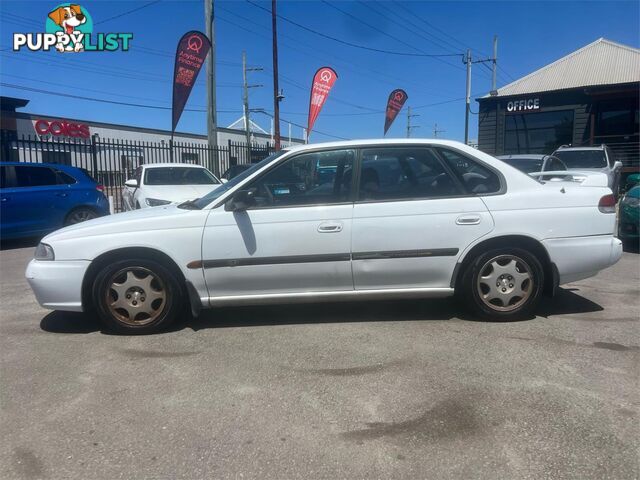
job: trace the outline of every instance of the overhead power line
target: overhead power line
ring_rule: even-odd
[[[298,38],[279,32],[279,37],[291,39],[292,43],[290,43],[279,40],[281,44],[287,46],[289,53],[296,52],[307,57],[315,58],[324,63],[328,62],[327,57],[337,66],[344,70],[349,71],[359,76],[366,77],[368,81],[373,81],[391,86],[395,89],[399,83],[407,85],[412,85],[417,88],[424,89],[426,84],[407,78],[397,77],[389,74],[388,72],[377,70],[366,65],[359,65],[355,68],[352,58],[347,59],[338,55],[334,52],[323,51],[316,46],[303,42]],[[221,5],[217,5],[217,9],[230,14],[239,19],[243,20],[242,25],[217,14],[217,19],[234,26],[249,33],[266,39],[267,36],[258,32],[254,28],[249,28],[245,25],[248,23],[270,32],[270,28],[255,21],[248,17],[244,16],[226,8]],[[364,72],[370,72],[376,75],[368,75]]]
[[[152,105],[117,101],[77,95],[60,92],[29,87],[4,82],[0,82],[0,86],[15,89],[60,97],[72,98],[78,100],[89,101],[108,104],[112,104],[130,107],[163,110],[171,110],[172,107],[166,106]],[[338,136],[315,130],[314,133],[333,138],[347,140],[347,138]],[[185,108],[184,111],[195,112],[206,112],[207,108]],[[241,113],[241,110],[217,110],[218,113]],[[283,118],[281,120],[301,128],[307,128],[304,126]],[[272,115],[265,110],[260,112],[268,115]]]
[[[95,25],[103,24],[103,23],[122,17],[151,6],[155,4],[160,3],[161,0],[154,0],[143,5],[138,7],[107,18],[99,21],[100,22],[95,22]]]
[[[387,54],[393,55],[404,56],[427,57],[440,57],[463,56],[460,54],[426,54],[420,53],[402,52],[380,49],[357,44],[333,37],[300,24],[283,16],[278,13],[277,17],[284,21],[304,30],[327,39],[355,48]],[[270,10],[250,0],[244,0],[248,3],[260,9],[270,13]]]
[[[112,104],[140,108],[167,110],[171,110],[172,107],[143,104],[110,100],[65,93],[57,91],[53,91],[2,82],[0,82],[0,86],[38,93],[65,97],[70,98],[101,103]],[[206,112],[206,108],[199,109],[189,108],[185,108],[184,111],[201,112]],[[240,110],[218,110],[219,112],[226,113],[237,113],[242,111]]]

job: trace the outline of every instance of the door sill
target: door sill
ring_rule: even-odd
[[[209,297],[209,306],[214,307],[236,305],[254,305],[302,303],[353,301],[371,299],[434,298],[451,296],[454,292],[454,288],[400,288],[396,289],[384,289],[333,291],[259,294],[251,295],[240,295]]]

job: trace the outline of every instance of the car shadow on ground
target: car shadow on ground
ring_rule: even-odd
[[[425,321],[448,321],[454,319],[469,321],[477,321],[466,313],[463,307],[453,298],[446,299],[377,301],[334,303],[227,307],[203,311],[197,319],[187,315],[176,322],[168,330],[173,332],[185,329],[199,330],[211,328],[230,328],[277,325],[337,323]],[[52,333],[83,334],[98,332],[109,334],[93,314],[54,311],[45,316],[41,321],[40,326],[42,330]],[[548,318],[559,315],[590,313],[604,310],[602,306],[575,293],[578,289],[559,288],[554,298],[543,298],[536,315]],[[522,321],[534,320],[533,316]]]

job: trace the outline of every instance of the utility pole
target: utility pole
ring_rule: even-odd
[[[436,122],[434,125],[433,132],[434,138],[438,138],[438,134],[446,132],[446,130],[439,130]]]
[[[465,117],[465,124],[464,141],[465,145],[468,144],[469,132],[469,119],[470,107],[471,85],[471,67],[472,63],[471,56],[471,50],[468,48],[466,56],[466,84]]]
[[[275,150],[280,151],[280,128],[279,105],[281,97],[279,90],[278,79],[278,64],[277,41],[277,23],[276,0],[272,0],[272,39],[273,61],[273,78],[274,100],[274,124],[275,128],[274,137]]]
[[[259,71],[264,70],[260,67],[247,67],[246,60],[246,52],[243,50],[242,57],[243,79],[243,98],[244,120],[248,159],[248,163],[251,163],[251,143],[250,118],[249,97],[249,88],[261,87],[263,85],[249,85],[248,83],[247,72],[254,71]]]
[[[249,153],[249,162],[250,160],[251,144],[250,129],[249,106],[248,86],[247,79],[246,54],[245,50],[242,53],[243,83],[243,98],[244,120],[245,132],[247,148]]]
[[[497,92],[497,57],[498,39],[497,35],[494,35],[493,42],[493,47],[492,70],[492,85],[491,92]]]
[[[411,125],[411,118],[417,117],[421,115],[417,114],[411,114],[411,108],[409,105],[407,108],[407,130],[406,132],[407,138],[411,138],[411,130],[415,128],[419,128],[419,126],[415,126]]]
[[[204,0],[205,12],[206,34],[211,43],[211,48],[208,54],[207,75],[207,134],[209,147],[213,154],[213,169],[214,174],[219,175],[218,155],[217,149],[218,145],[217,136],[217,121],[216,98],[216,85],[215,66],[216,56],[215,23],[213,0]]]

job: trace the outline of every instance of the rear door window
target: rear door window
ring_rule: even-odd
[[[430,148],[420,147],[381,147],[364,149],[362,153],[362,163],[360,174],[358,200],[363,201],[384,201],[435,198],[460,195],[464,193],[457,182],[447,171],[444,166]]]
[[[16,179],[17,187],[33,187],[57,185],[58,183],[58,178],[55,171],[49,167],[29,166],[15,166]]]

